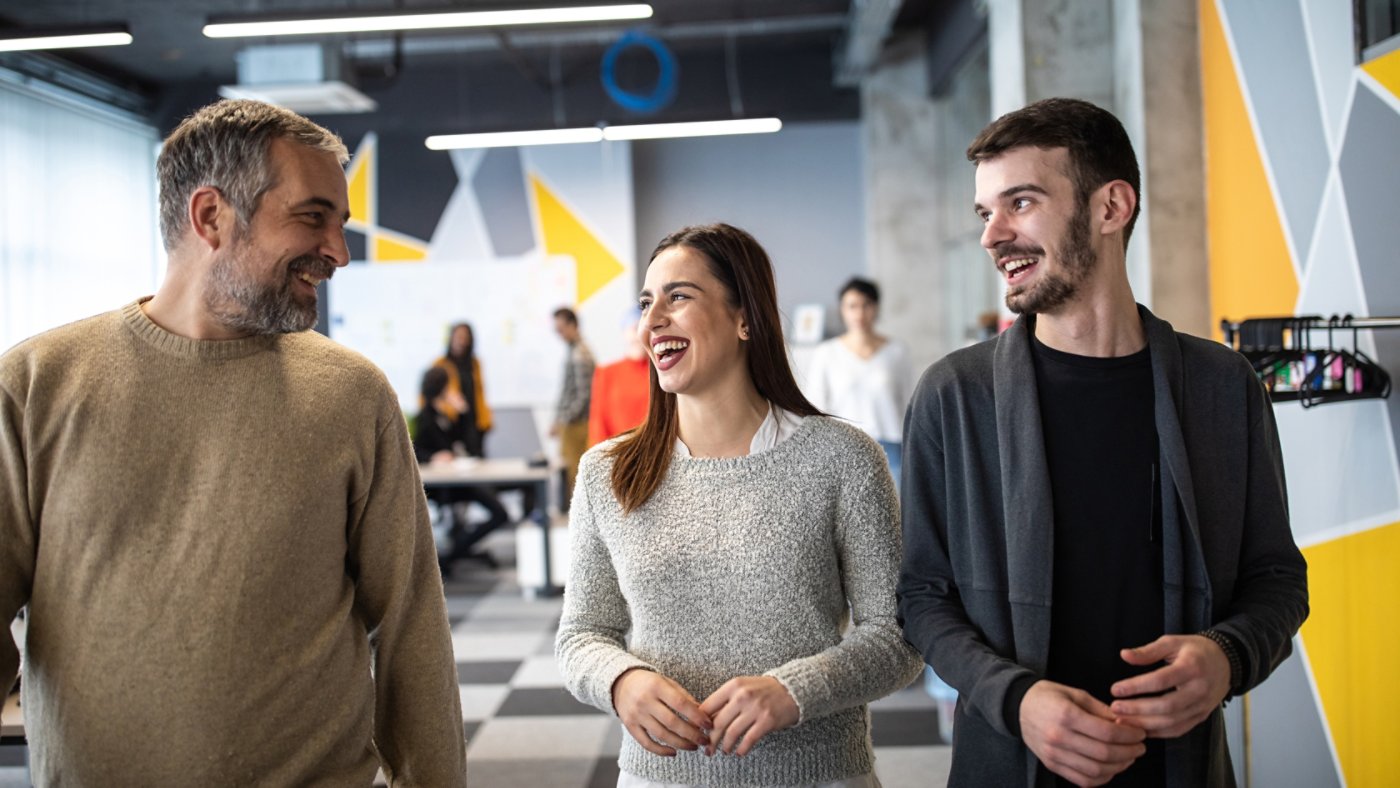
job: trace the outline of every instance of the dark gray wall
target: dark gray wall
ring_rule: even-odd
[[[818,302],[828,306],[828,318],[834,314],[837,288],[851,275],[867,273],[860,126],[854,122],[788,124],[776,134],[633,142],[634,192],[640,275],[644,275],[645,259],[663,236],[685,225],[723,220],[751,232],[767,250],[775,266],[780,307],[789,319],[795,305]]]

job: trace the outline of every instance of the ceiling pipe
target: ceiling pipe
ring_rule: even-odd
[[[884,41],[890,35],[903,0],[854,0],[851,7],[843,45],[838,49],[834,71],[834,82],[842,87],[855,87],[878,60]]]
[[[824,14],[734,21],[685,23],[666,25],[649,25],[645,28],[653,35],[670,43],[689,40],[705,40],[731,37],[836,33],[846,28],[848,20],[843,14]],[[510,31],[509,43],[518,50],[559,46],[587,46],[606,47],[612,44],[630,28],[614,26],[544,32]],[[405,53],[415,55],[452,54],[471,52],[499,51],[501,45],[495,36],[487,34],[462,35],[413,38],[404,40]],[[385,38],[348,41],[345,49],[350,56],[358,58],[383,57],[393,44]]]

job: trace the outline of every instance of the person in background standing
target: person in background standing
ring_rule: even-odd
[[[469,323],[461,322],[451,326],[446,354],[434,362],[434,367],[442,368],[447,374],[446,390],[450,395],[441,403],[440,414],[455,422],[460,420],[459,433],[468,456],[484,457],[484,436],[492,428],[492,413],[484,394],[484,386],[479,362],[474,353],[474,331]],[[454,403],[459,403],[465,410],[458,411]]]
[[[633,308],[626,316],[623,327],[624,355],[622,359],[597,368],[594,374],[590,408],[588,446],[592,446],[640,425],[646,417],[649,400],[649,373],[650,367],[645,348],[637,329],[640,312]]]
[[[877,333],[874,328],[879,312],[880,293],[876,283],[854,276],[839,291],[840,316],[847,330],[844,334],[821,343],[817,348],[811,362],[808,387],[812,403],[827,413],[849,420],[876,440],[885,452],[897,485],[901,471],[901,446],[903,417],[913,389],[913,374],[908,350],[903,343]]]
[[[580,459],[588,444],[588,424],[592,384],[595,365],[593,355],[582,338],[577,315],[571,308],[558,308],[553,315],[556,332],[568,345],[562,388],[556,410],[556,416],[549,435],[560,438],[560,453],[565,469],[565,502],[570,499]]]

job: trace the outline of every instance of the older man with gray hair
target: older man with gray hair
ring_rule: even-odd
[[[26,340],[0,357],[0,616],[7,622],[28,605],[23,688],[33,781],[39,785],[369,785],[381,767],[392,785],[464,785],[465,751],[451,641],[422,487],[398,400],[380,371],[362,357],[314,333],[318,285],[348,262],[346,148],[334,134],[291,112],[254,101],[223,101],[195,112],[170,135],[159,158],[160,224],[170,264],[156,295]],[[20,659],[13,639],[0,635],[0,680],[11,683]]]

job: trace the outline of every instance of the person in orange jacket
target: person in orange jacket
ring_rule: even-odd
[[[645,347],[637,332],[638,310],[632,309],[624,321],[624,355],[621,359],[596,369],[593,377],[589,421],[588,446],[592,446],[636,427],[645,420],[649,402],[649,363]]]

